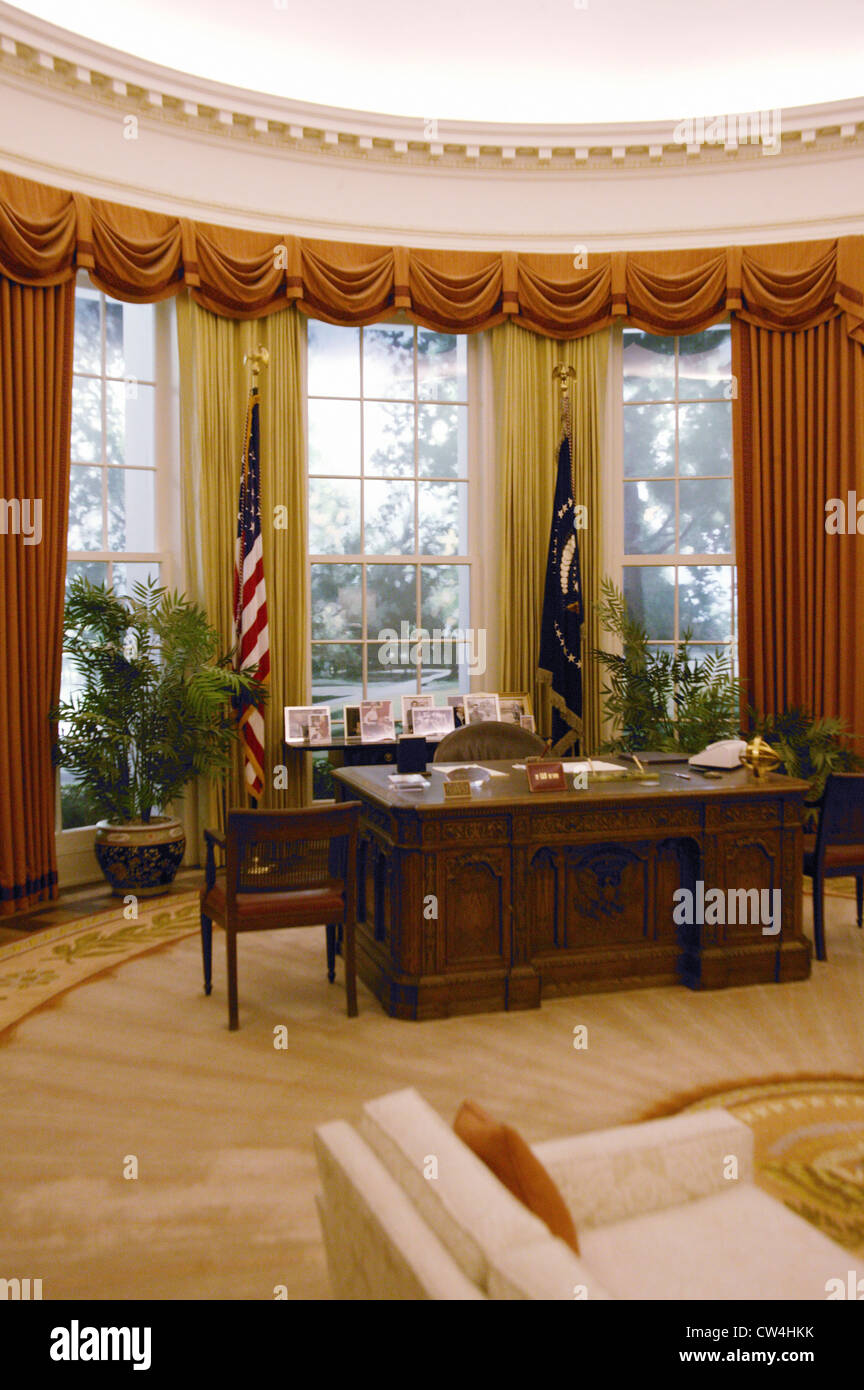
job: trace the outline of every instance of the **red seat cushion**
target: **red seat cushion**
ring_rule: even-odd
[[[267,919],[270,926],[313,925],[340,922],[344,917],[345,903],[342,885],[339,880],[329,880],[324,884],[309,889],[268,892],[240,892],[236,898],[238,927],[242,929],[254,920]],[[201,891],[201,910],[204,915],[224,921],[226,909],[225,874],[224,871],[217,873],[214,886],[208,890],[206,886]]]
[[[834,873],[840,869],[850,874],[864,874],[864,845],[829,845],[825,849],[824,864],[825,870]],[[804,853],[804,874],[813,877],[816,869],[816,835],[805,835],[803,839]]]

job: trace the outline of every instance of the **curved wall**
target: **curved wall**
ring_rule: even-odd
[[[776,149],[725,135],[725,142],[679,144],[681,132],[668,125],[565,128],[456,126],[428,129],[420,122],[301,106],[205,82],[101,48],[0,5],[0,167],[45,183],[199,219],[323,238],[432,247],[501,248],[544,251],[653,249],[817,238],[864,232],[864,102],[772,114],[783,130]]]

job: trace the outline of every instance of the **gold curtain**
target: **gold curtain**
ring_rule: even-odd
[[[46,289],[22,286],[0,276],[0,636],[0,917],[56,897],[55,775],[52,763],[49,711],[59,698],[68,518],[74,304],[74,281]]]
[[[496,464],[501,512],[499,517],[500,689],[531,692],[539,730],[547,732],[551,725],[548,688],[537,681],[537,664],[549,538],[560,440],[559,388],[551,373],[558,362],[573,366],[577,375],[571,386],[574,501],[587,507],[587,529],[578,534],[586,619],[582,627],[583,749],[594,753],[601,742],[600,669],[588,654],[600,644],[601,631],[593,608],[603,570],[601,458],[601,426],[604,410],[609,339],[605,331],[569,342],[553,342],[507,322],[491,332],[494,394],[497,405]]]
[[[736,532],[739,603],[739,654],[746,699],[762,712],[777,712],[802,703],[818,715],[840,716],[858,735],[864,735],[864,673],[860,639],[864,601],[864,537],[856,532],[855,504],[848,508],[849,494],[864,500],[864,347],[847,337],[838,318],[798,333],[775,332],[749,324],[733,322],[733,370],[739,386],[733,410]],[[826,530],[831,498],[843,502],[846,529],[838,535]],[[864,753],[864,741],[853,746]]]
[[[503,251],[438,250],[333,242],[219,226],[62,191],[0,171],[0,273],[22,283],[46,286],[73,277],[77,267],[86,268],[99,288],[120,299],[147,303],[188,290],[197,303],[222,316],[237,319],[265,317],[293,303],[309,316],[340,324],[370,324],[404,310],[413,321],[444,332],[473,332],[511,319],[541,335],[567,340],[598,331],[619,318],[656,335],[695,333],[730,313],[766,328],[804,329],[840,314],[847,334],[864,343],[864,235],[765,246],[598,253],[584,256]]]
[[[290,307],[256,324],[222,318],[196,305],[184,294],[178,301],[178,329],[181,376],[181,435],[184,549],[187,593],[202,603],[227,648],[233,645],[233,570],[241,460],[250,376],[242,357],[262,343],[270,353],[270,365],[259,374],[262,533],[271,658],[270,696],[265,717],[266,748],[265,787],[260,806],[296,806],[304,803],[305,771],[301,756],[283,750],[284,706],[307,703],[309,638],[304,403],[301,372],[305,324],[297,310]],[[191,849],[204,825],[221,823],[221,793],[214,784],[189,800],[185,809]],[[230,781],[229,807],[247,804],[237,771]],[[274,789],[274,767],[287,767],[287,786]]]

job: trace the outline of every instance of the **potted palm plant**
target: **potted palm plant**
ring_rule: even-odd
[[[167,811],[191,780],[201,775],[215,777],[227,771],[237,733],[236,703],[245,698],[261,704],[265,691],[252,669],[233,670],[230,653],[219,655],[220,639],[197,604],[152,582],[134,585],[130,597],[78,576],[70,586],[66,601],[64,651],[70,656],[80,682],[69,699],[60,703],[50,716],[59,725],[54,762],[72,772],[83,797],[101,818],[97,824],[95,851],[101,868],[115,891],[147,896],[166,890],[181,863],[186,845],[182,823]]]

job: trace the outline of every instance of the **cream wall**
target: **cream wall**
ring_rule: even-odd
[[[441,130],[425,129],[422,122],[302,105],[214,84],[136,60],[38,22],[0,2],[0,168],[47,183],[194,218],[290,234],[412,245],[562,251],[656,248],[811,238],[864,232],[864,101],[778,112],[783,138],[775,155],[746,144],[681,146],[670,124],[546,128],[443,123]],[[370,107],[382,98],[370,89]]]

